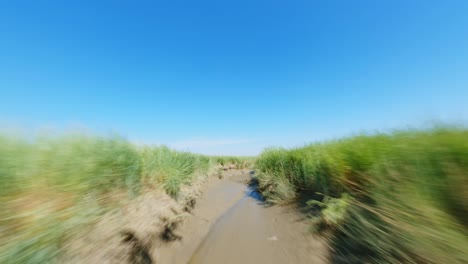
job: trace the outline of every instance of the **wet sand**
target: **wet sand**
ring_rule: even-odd
[[[185,263],[196,264],[225,264],[238,263],[251,264],[267,263],[271,264],[282,263],[327,263],[328,249],[324,242],[310,233],[304,218],[295,208],[287,206],[266,206],[255,191],[246,184],[250,176],[248,170],[235,170],[225,172],[225,177],[221,180],[213,179],[207,184],[205,192],[197,203],[192,213],[176,232],[183,238],[169,243],[154,253],[158,263],[179,264]]]

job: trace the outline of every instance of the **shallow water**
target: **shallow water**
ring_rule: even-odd
[[[267,263],[271,264],[282,263],[326,263],[328,249],[322,241],[313,237],[308,230],[308,226],[304,221],[304,217],[291,207],[269,206],[265,205],[261,196],[252,186],[248,186],[245,182],[250,177],[248,173],[240,171],[231,171],[225,178],[209,187],[200,200],[192,216],[181,230],[183,240],[165,249],[165,255],[160,263],[225,264],[238,263],[251,264]]]
[[[261,203],[261,197],[258,193],[243,185],[239,184],[239,188],[244,188],[246,195],[220,217],[212,227],[210,231],[193,255],[189,263],[193,264],[202,263],[206,264],[217,263],[287,263],[284,254],[277,254],[277,251],[282,249],[277,246],[277,236],[273,227],[265,223],[269,222],[267,214]]]

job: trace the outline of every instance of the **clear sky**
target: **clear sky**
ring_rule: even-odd
[[[156,1],[67,1],[18,0],[0,2],[0,123],[4,129],[20,127],[30,132],[47,127],[59,129],[82,126],[96,133],[117,133],[135,142],[167,144],[175,148],[211,154],[256,154],[269,145],[290,146],[347,135],[355,132],[379,130],[418,124],[433,120],[465,123],[468,118],[468,1],[432,1],[402,0],[334,1],[330,0],[278,1],[266,0],[204,1]]]

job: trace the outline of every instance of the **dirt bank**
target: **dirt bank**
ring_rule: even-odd
[[[194,264],[201,263],[205,264],[218,263],[228,264],[233,263],[274,263],[327,263],[328,255],[328,248],[324,242],[311,234],[308,230],[308,226],[304,221],[304,216],[299,214],[295,208],[284,206],[265,206],[257,194],[246,183],[250,177],[248,170],[231,170],[224,172],[224,179],[213,179],[205,186],[205,190],[191,214],[177,230],[176,234],[182,238],[175,241],[169,242],[152,252],[157,263],[177,264],[188,263]]]
[[[141,195],[132,200],[122,199],[121,206],[101,216],[95,224],[86,226],[76,231],[63,245],[64,252],[56,262],[61,263],[87,263],[114,264],[118,263],[125,264],[147,264],[162,263],[155,254],[159,252],[159,248],[164,247],[172,241],[176,241],[181,238],[174,232],[185,217],[191,216],[186,210],[190,210],[206,185],[207,180],[215,176],[199,175],[195,181],[189,186],[183,186],[177,200],[173,199],[163,189],[153,189],[143,190]]]

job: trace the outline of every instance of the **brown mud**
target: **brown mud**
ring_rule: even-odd
[[[325,242],[311,233],[303,215],[295,208],[291,206],[267,206],[256,191],[247,184],[251,173],[247,170],[227,170],[222,179],[213,178],[205,185],[203,194],[197,202],[193,211],[177,229],[175,233],[181,238],[161,245],[151,253],[156,263],[175,264],[216,264],[220,263],[227,264],[236,263],[251,264],[267,263],[271,264],[282,263],[327,263],[329,258],[329,250]]]

